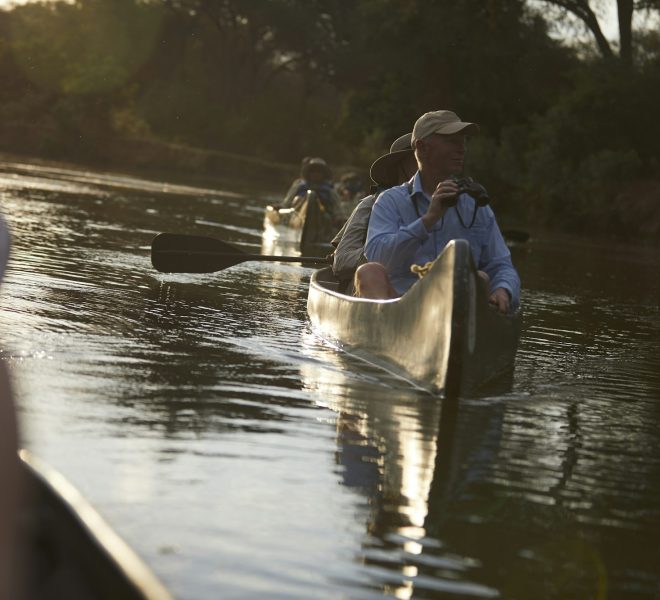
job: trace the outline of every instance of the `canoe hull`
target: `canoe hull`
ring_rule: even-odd
[[[64,598],[71,600],[172,600],[170,593],[135,553],[107,524],[80,494],[64,477],[23,450],[20,457],[24,503],[20,506],[18,535],[20,564],[24,582],[21,586],[22,598]]]
[[[469,244],[463,240],[455,240],[448,245],[427,275],[399,299],[378,301],[349,297],[331,290],[333,278],[330,268],[315,273],[310,284],[307,307],[311,322],[322,336],[338,341],[349,351],[378,364],[435,393],[466,394],[513,367],[521,326],[521,316],[519,312],[511,316],[500,315],[489,306],[485,289],[480,283],[472,260]]]
[[[309,190],[306,197],[296,208],[283,208],[270,205],[266,207],[264,217],[264,231],[265,235],[283,242],[295,244],[303,256],[324,256],[332,250],[330,241],[336,232],[332,220],[325,210],[316,193]]]

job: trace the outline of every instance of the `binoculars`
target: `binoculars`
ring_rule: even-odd
[[[489,197],[485,188],[480,184],[476,182],[470,177],[460,178],[461,179],[456,178],[454,179],[458,187],[457,199],[460,194],[465,193],[472,197],[475,201],[478,207],[482,207],[489,204]]]

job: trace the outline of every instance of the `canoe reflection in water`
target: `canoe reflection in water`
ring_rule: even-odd
[[[337,412],[337,461],[340,467],[341,483],[364,497],[365,537],[355,559],[366,566],[370,579],[375,579],[381,589],[398,598],[409,598],[426,590],[491,597],[499,595],[497,590],[483,583],[478,558],[462,554],[443,540],[443,524],[453,507],[463,501],[470,488],[488,475],[497,456],[505,404],[496,401],[480,408],[478,419],[459,426],[470,428],[468,437],[459,434],[458,403],[410,388],[408,383],[367,364],[359,375],[353,358],[341,353],[319,352],[313,348],[315,342],[311,340],[303,345],[306,353],[317,356],[318,361],[300,365],[305,388],[320,398],[319,403]]]
[[[356,359],[342,352],[322,350],[311,340],[302,347],[316,360],[300,366],[305,388],[319,398],[318,404],[336,411],[338,482],[358,495],[357,508],[366,530],[355,551],[355,562],[364,565],[367,577],[378,590],[398,598],[425,597],[539,598],[604,597],[606,574],[597,547],[582,537],[570,512],[561,504],[572,478],[575,454],[568,451],[557,466],[561,476],[546,483],[541,472],[538,480],[527,480],[525,451],[534,453],[534,449],[519,446],[520,422],[518,402],[525,400],[512,392],[512,379],[500,381],[477,397],[451,400],[410,389],[407,384],[367,364],[362,371]],[[570,440],[580,440],[579,421],[570,406],[565,416]]]

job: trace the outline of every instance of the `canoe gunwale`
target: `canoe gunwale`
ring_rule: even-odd
[[[23,449],[17,454],[23,471],[25,501],[36,513],[32,515],[35,527],[49,527],[46,531],[34,531],[40,538],[51,540],[47,546],[57,548],[57,561],[64,561],[61,566],[66,569],[67,577],[74,577],[73,573],[78,572],[86,588],[93,593],[93,598],[113,600],[173,600],[172,595],[130,546],[118,535],[70,482],[58,472],[33,456],[29,451]],[[36,552],[29,547],[30,541],[26,540],[26,552]]]

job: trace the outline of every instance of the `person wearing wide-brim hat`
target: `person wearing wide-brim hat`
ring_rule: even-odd
[[[372,165],[370,171],[370,176],[374,184],[369,195],[362,199],[357,205],[342,228],[331,242],[336,249],[333,258],[333,272],[345,285],[352,282],[353,275],[357,267],[366,261],[363,252],[369,220],[372,208],[380,192],[392,186],[400,184],[410,178],[416,170],[416,164],[411,143],[412,134],[408,133],[394,140],[391,146],[390,152],[378,158]]]
[[[389,152],[381,156],[371,165],[370,172],[370,176],[373,182],[378,186],[384,189],[398,185],[413,175],[416,168],[416,163],[414,160],[414,151],[412,147],[412,133],[407,133],[396,139],[392,144]],[[409,174],[406,166],[414,166],[413,172]],[[401,176],[405,176],[404,180]]]

